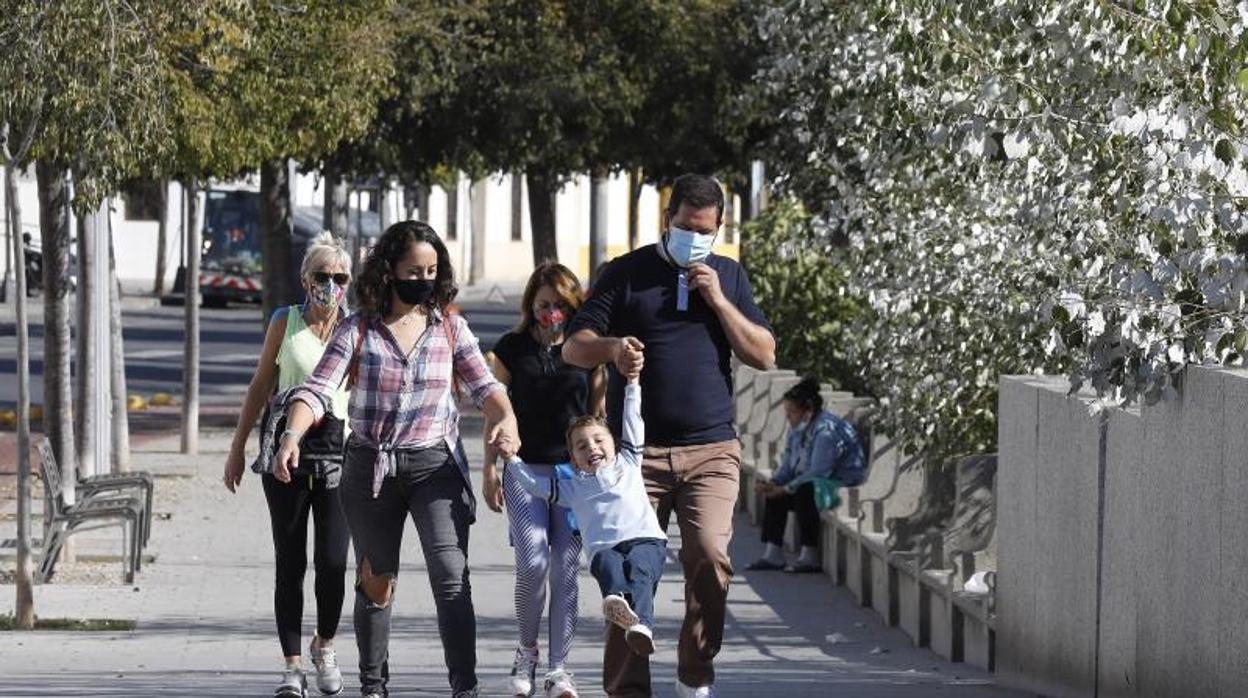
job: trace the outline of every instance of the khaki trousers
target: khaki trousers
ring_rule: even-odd
[[[645,447],[642,466],[647,489],[661,526],[666,529],[674,511],[681,536],[680,561],[684,571],[686,612],[678,644],[678,677],[686,685],[697,687],[714,683],[713,661],[722,644],[728,590],[733,571],[727,550],[733,533],[733,517],[739,490],[740,444],[735,440],[710,444],[680,447]],[[623,631],[614,625],[608,625],[604,655],[603,687],[610,696],[632,698],[652,695],[648,657],[635,655],[626,644]]]

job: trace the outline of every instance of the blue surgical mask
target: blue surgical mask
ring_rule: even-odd
[[[673,262],[680,267],[688,267],[694,264],[703,262],[710,255],[715,239],[715,235],[705,235],[670,225],[667,237],[664,244],[667,251]]]

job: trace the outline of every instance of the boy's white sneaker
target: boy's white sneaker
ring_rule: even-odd
[[[559,668],[546,673],[544,684],[546,698],[579,698],[575,683],[570,673],[561,668]]]
[[[628,645],[635,654],[643,656],[648,656],[654,653],[655,649],[652,632],[648,627],[641,623],[637,623],[627,629],[625,638]]]
[[[625,598],[617,594],[607,594],[603,600],[603,614],[607,621],[627,631],[641,621]]]
[[[677,695],[681,698],[714,698],[715,694],[712,686],[691,687],[684,684],[678,679],[675,684]]]

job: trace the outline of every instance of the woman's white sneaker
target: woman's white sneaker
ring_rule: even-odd
[[[627,631],[629,629],[641,621],[625,598],[616,594],[607,594],[603,600],[603,614],[607,621]]]
[[[274,692],[274,698],[307,698],[307,682],[303,669],[297,665],[288,665],[284,670],[280,681]]]
[[[309,655],[315,671],[318,690],[324,695],[335,695],[341,692],[343,688],[343,682],[341,672],[336,659],[336,653],[332,647],[327,648],[319,647],[313,642],[309,647]]]
[[[512,696],[527,698],[533,694],[536,670],[539,658],[539,652],[537,647],[531,648],[518,647],[516,651],[512,669],[509,679],[509,684]]]
[[[553,670],[546,675],[544,684],[545,688],[546,698],[579,698],[575,683],[570,673],[561,668]]]

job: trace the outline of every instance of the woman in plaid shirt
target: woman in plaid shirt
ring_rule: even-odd
[[[464,318],[446,311],[457,291],[447,250],[433,229],[422,223],[407,220],[389,227],[369,254],[356,287],[360,312],[341,323],[316,370],[293,395],[274,473],[280,481],[298,461],[298,443],[304,432],[327,411],[332,394],[346,381],[352,388],[348,412],[351,431],[339,491],[358,561],[354,615],[363,696],[386,695],[391,606],[399,564],[400,544],[407,515],[414,519],[429,572],[453,696],[477,696],[475,622],[467,564],[468,531],[475,518],[475,502],[458,427],[457,392],[467,394],[486,415],[488,440],[497,447],[519,444],[516,421],[504,387],[494,379]]]

